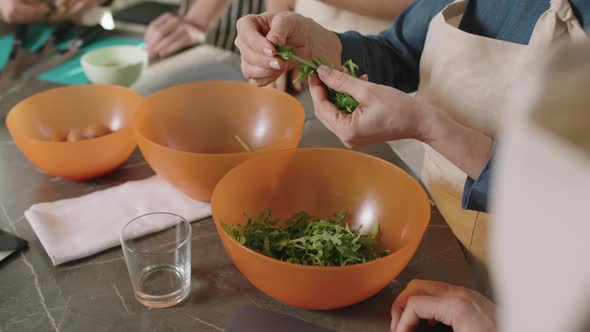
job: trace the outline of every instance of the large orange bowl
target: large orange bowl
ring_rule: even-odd
[[[281,302],[301,308],[326,310],[352,305],[375,295],[399,275],[416,251],[430,219],[430,205],[426,193],[417,181],[399,168],[383,160],[367,155],[347,150],[324,148],[304,148],[272,153],[244,163],[230,171],[218,184],[212,197],[212,211],[216,226],[224,247],[235,264],[248,280],[265,293]],[[345,210],[349,212],[351,225],[369,232],[375,222],[379,223],[378,240],[383,247],[393,251],[390,255],[370,262],[342,267],[318,267],[298,265],[284,262],[262,255],[243,246],[230,237],[221,226],[221,221],[228,225],[242,224],[246,222],[244,215],[256,216],[270,207],[273,215],[283,220],[302,210],[318,217],[328,217],[339,211]]]
[[[8,114],[6,124],[17,146],[32,163],[49,174],[71,180],[83,181],[110,173],[126,161],[135,148],[136,144],[131,125],[133,114],[143,97],[132,90],[122,87],[102,85],[84,85],[52,89],[32,96],[17,104]],[[107,126],[115,132],[101,137],[75,142],[57,142],[51,140],[54,134],[74,129],[82,130],[88,126],[99,124]]]
[[[148,97],[140,106],[135,117],[134,124],[138,145],[145,158],[155,172],[171,184],[192,198],[203,201],[209,201],[215,185],[227,172],[240,163],[249,159],[271,151],[297,147],[301,137],[305,117],[302,105],[294,98],[285,93],[273,89],[259,88],[247,83],[218,81],[216,82],[200,82],[181,85],[163,90]],[[240,140],[256,150],[247,153],[240,143]]]

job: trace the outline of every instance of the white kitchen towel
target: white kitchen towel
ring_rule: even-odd
[[[180,215],[190,222],[205,218],[211,215],[210,204],[193,200],[177,190],[157,175],[144,180],[128,182],[124,184],[76,198],[62,200],[50,203],[35,204],[26,211],[25,215],[54,265],[60,264],[92,255],[107,249],[120,245],[120,236],[123,226],[133,218],[152,212],[167,212]],[[153,229],[154,233],[171,225],[163,225]]]

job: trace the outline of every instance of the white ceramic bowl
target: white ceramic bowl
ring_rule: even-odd
[[[144,49],[133,46],[111,46],[94,50],[85,54],[81,59],[81,63],[84,71],[90,82],[97,84],[109,84],[125,86],[129,87],[139,80],[148,62],[148,57],[147,53]]]

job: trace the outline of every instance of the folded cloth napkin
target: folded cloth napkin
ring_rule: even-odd
[[[141,215],[153,212],[170,212],[181,216],[190,222],[211,216],[210,204],[193,200],[177,190],[156,175],[144,180],[134,181],[76,198],[62,200],[50,203],[43,203],[34,205],[25,212],[26,217],[42,244],[54,265],[89,256],[120,244],[120,236],[123,226],[132,219]],[[155,226],[154,232],[164,228]]]

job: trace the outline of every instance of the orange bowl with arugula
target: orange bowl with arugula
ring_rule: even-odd
[[[225,249],[235,264],[248,280],[265,293],[281,302],[301,308],[326,310],[348,306],[365,300],[379,292],[395,279],[408,263],[418,247],[430,218],[430,202],[425,192],[417,181],[397,166],[372,156],[347,150],[327,148],[303,148],[270,153],[243,163],[232,170],[217,185],[212,198],[212,211],[217,229]],[[286,223],[287,219],[301,211],[320,218],[325,222],[339,223],[337,227],[325,227],[338,230],[325,236],[340,237],[329,244],[318,244],[319,231],[294,224],[301,214]],[[376,241],[375,255],[365,260],[352,253],[360,241],[344,239],[348,230],[358,230],[365,238]],[[271,211],[271,227],[251,230],[265,220],[267,210]],[[289,227],[306,230],[285,238],[279,235]],[[318,220],[304,218],[308,225],[322,228]],[[348,217],[343,220],[333,214],[340,211],[347,211]],[[320,264],[329,263],[334,266],[303,265],[315,261]],[[317,254],[321,251],[330,251],[329,255]],[[337,246],[336,250],[327,246]]]

